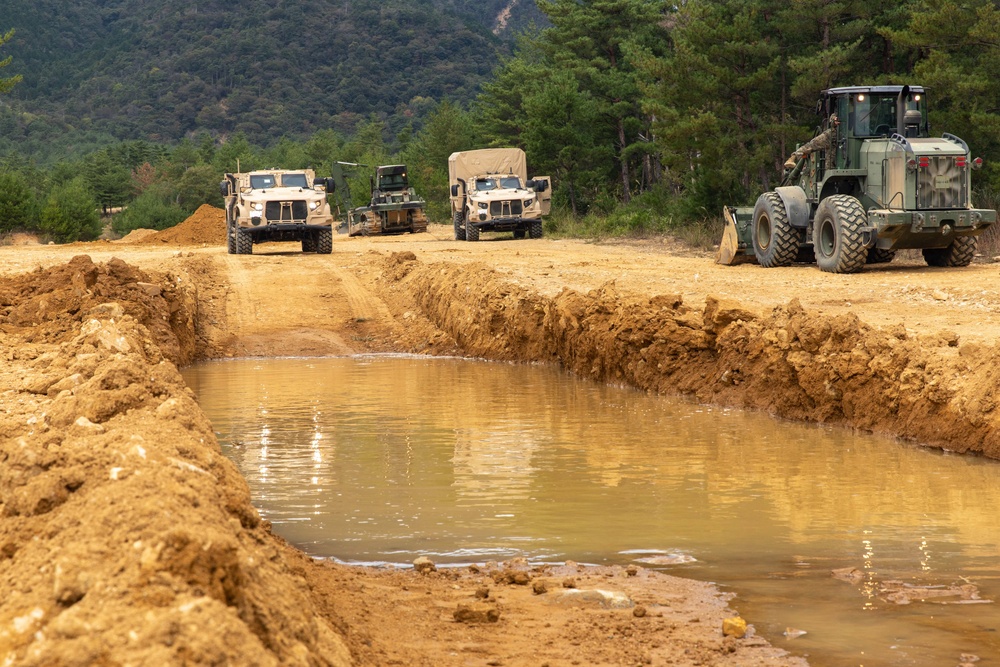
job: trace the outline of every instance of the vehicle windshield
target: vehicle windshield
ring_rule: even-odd
[[[853,131],[855,136],[890,136],[897,131],[896,94],[858,94],[851,96],[849,109],[851,114]],[[922,111],[923,98],[921,94],[913,94],[905,102],[904,110],[913,110]]]
[[[273,175],[268,174],[264,175],[250,175],[250,185],[252,189],[266,189],[275,187],[275,179]]]
[[[307,188],[309,187],[306,174],[302,173],[287,173],[282,175],[282,185],[285,187],[294,187]]]
[[[380,177],[380,189],[385,190],[393,190],[402,189],[407,186],[406,178],[404,174],[385,174]]]
[[[477,178],[475,182],[475,189],[478,191],[487,191],[492,190],[497,188],[497,184],[495,179],[491,178]]]
[[[500,178],[500,187],[507,189],[518,189],[522,187],[518,176],[505,176]]]

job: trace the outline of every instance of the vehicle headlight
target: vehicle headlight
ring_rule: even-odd
[[[523,204],[526,208],[527,207],[531,206],[534,200],[533,198],[528,198],[524,200]]]
[[[253,204],[253,210],[257,211],[261,211],[263,208],[263,204],[258,202]]]
[[[318,207],[319,203],[315,201],[311,202],[309,202],[309,208],[310,210],[314,210]]]
[[[486,202],[478,202],[478,206],[479,208],[484,210],[488,208],[488,203]]]

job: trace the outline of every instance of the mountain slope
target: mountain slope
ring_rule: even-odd
[[[271,0],[245,0],[237,5],[219,0],[176,0],[168,4],[146,0],[8,0],[0,27],[18,31],[5,52],[15,57],[9,74],[23,74],[25,80],[6,98],[18,108],[67,131],[99,131],[117,137],[172,141],[201,130],[220,136],[243,131],[251,140],[265,143],[283,135],[302,136],[325,127],[349,129],[358,119],[376,113],[397,127],[425,112],[436,100],[468,98],[496,65],[516,21],[539,15],[532,1],[522,3],[500,0],[478,4],[451,0],[356,0],[276,3]],[[496,18],[511,5],[511,22],[495,36]],[[2,127],[24,132],[24,116],[9,117]]]

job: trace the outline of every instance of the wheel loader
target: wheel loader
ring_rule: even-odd
[[[821,270],[834,273],[856,273],[867,264],[889,262],[900,249],[920,249],[928,265],[943,267],[968,266],[976,251],[976,238],[997,220],[997,211],[972,207],[970,171],[982,167],[982,158],[972,159],[967,143],[948,132],[939,137],[929,137],[927,95],[921,86],[886,85],[841,87],[824,90],[818,104],[824,128],[833,128],[829,148],[813,151],[796,160],[776,189],[760,195],[754,207],[724,207],[725,228],[716,262],[727,265],[755,261],[763,267],[783,267],[798,261],[815,261]]]

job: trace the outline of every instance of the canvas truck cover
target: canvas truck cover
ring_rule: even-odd
[[[492,148],[453,153],[449,158],[449,180],[451,184],[456,184],[459,178],[467,182],[478,175],[489,174],[503,174],[512,173],[519,176],[524,183],[527,179],[526,155],[523,150],[516,148]]]

